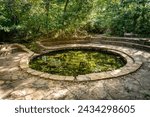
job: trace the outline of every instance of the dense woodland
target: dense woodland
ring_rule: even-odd
[[[68,37],[68,38],[73,37],[77,37],[81,35],[93,34],[94,33],[119,36],[124,36],[125,33],[132,33],[137,35],[135,36],[150,37],[150,0],[0,0],[0,35],[1,41],[23,41],[32,39],[36,37],[45,36],[51,38],[56,38],[61,37],[62,39]]]

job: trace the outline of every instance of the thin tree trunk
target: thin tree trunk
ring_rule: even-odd
[[[45,3],[46,16],[46,27],[47,33],[48,35],[49,23],[49,12],[50,4],[50,0],[46,0]]]
[[[63,12],[62,25],[64,26],[65,19],[67,10],[67,7],[69,3],[69,0],[66,0]]]
[[[66,0],[66,2],[64,8],[64,15],[66,12],[67,8],[69,1],[70,0]]]

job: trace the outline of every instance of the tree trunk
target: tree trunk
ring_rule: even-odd
[[[45,0],[45,4],[46,16],[46,23],[45,21],[46,25],[46,29],[48,35],[49,25],[49,12],[50,4],[50,0]]]
[[[63,12],[62,24],[64,27],[64,23],[66,18],[67,7],[69,3],[69,0],[66,0]]]
[[[66,0],[66,2],[64,8],[64,15],[66,12],[67,8],[69,1],[70,0]]]

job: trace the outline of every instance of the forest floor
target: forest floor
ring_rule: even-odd
[[[129,52],[131,56],[138,57],[139,60],[143,62],[143,64],[140,69],[133,73],[128,75],[110,79],[93,81],[80,82],[58,81],[43,79],[26,73],[20,69],[19,64],[21,58],[28,55],[28,53],[20,50],[12,53],[10,53],[4,56],[0,56],[0,99],[26,99],[24,100],[32,99],[36,99],[40,100],[42,99],[47,100],[52,99],[56,100],[60,99],[63,100],[67,99],[70,100],[75,99],[79,99],[83,100],[88,99],[98,100],[103,99],[114,99],[112,100],[119,99],[150,99],[150,53],[142,50],[139,50],[127,47],[120,46],[116,46],[121,49],[125,52],[127,51]],[[104,45],[103,43],[103,46],[108,46],[112,48],[116,48],[117,47],[114,45]],[[94,42],[89,44],[94,45]],[[97,43],[96,45],[102,45]],[[9,43],[7,46],[10,47]]]

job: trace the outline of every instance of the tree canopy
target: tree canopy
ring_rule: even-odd
[[[148,36],[150,35],[150,0],[35,0],[0,0],[0,35],[4,42],[9,37],[18,37],[22,38],[27,37],[37,36],[45,34],[48,35],[52,35],[56,37],[60,35],[72,35],[78,32],[82,31],[86,31],[90,33],[103,33],[113,35],[123,36],[125,32],[126,33],[134,33],[139,35]]]

